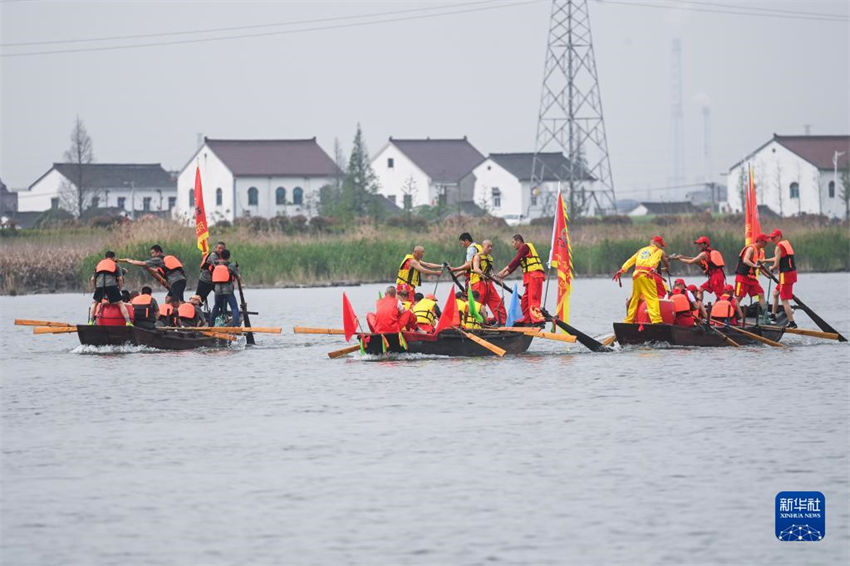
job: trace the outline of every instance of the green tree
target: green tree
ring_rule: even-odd
[[[344,222],[348,222],[357,217],[371,217],[377,221],[382,211],[378,194],[379,184],[370,162],[368,151],[364,142],[361,127],[358,123],[353,145],[344,178],[340,187],[327,189],[321,203],[322,215],[332,216]]]

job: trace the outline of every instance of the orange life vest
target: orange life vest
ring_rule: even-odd
[[[746,276],[752,278],[756,278],[755,271],[756,269],[744,263],[743,259],[748,248],[753,248],[753,256],[751,261],[756,262],[759,255],[759,250],[753,245],[751,244],[744,247],[739,254],[738,261],[735,272],[738,275]]]
[[[131,299],[131,304],[135,313],[135,318],[141,320],[149,320],[153,318],[153,313],[151,312],[152,296],[147,294],[141,294]]]
[[[796,271],[796,266],[794,258],[794,251],[789,241],[787,240],[782,240],[777,245],[777,250],[780,249],[785,252],[784,255],[780,255],[779,266],[779,271],[782,273]]]
[[[95,269],[95,274],[112,274],[118,276],[119,274],[119,270],[117,262],[110,258],[107,258],[100,260]]]
[[[700,263],[704,272],[708,274],[717,269],[721,269],[725,266],[725,262],[721,253],[717,250],[709,248],[705,250],[707,252],[708,260],[701,260]]]
[[[165,303],[160,305],[158,315],[160,317],[169,317],[173,315],[173,305],[170,303]]]
[[[673,309],[675,313],[678,313],[690,311],[690,302],[687,297],[684,293],[674,293],[671,298],[673,305]]]
[[[725,299],[717,300],[712,307],[711,314],[711,318],[718,319],[730,319],[734,317],[735,311],[731,302]]]
[[[173,272],[178,271],[182,271],[183,267],[182,263],[173,255],[167,255],[163,257],[164,268],[157,268],[160,275],[166,278]]]
[[[213,283],[222,284],[230,283],[232,280],[232,275],[230,270],[227,264],[216,264],[212,271],[212,279]]]
[[[181,319],[192,320],[195,318],[196,312],[195,306],[193,304],[186,302],[188,303],[182,303],[178,308],[178,315]]]

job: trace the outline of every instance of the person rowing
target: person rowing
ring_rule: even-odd
[[[772,302],[772,311],[769,316],[770,323],[775,323],[778,306],[780,299],[786,315],[788,328],[797,328],[790,302],[793,297],[793,287],[797,280],[797,271],[793,247],[787,239],[782,240],[782,230],[776,229],[768,236],[775,246],[774,257],[765,260],[765,263],[772,263],[767,267],[772,271],[779,270],[779,282],[773,293]]]
[[[421,331],[428,333],[433,333],[436,326],[436,322],[441,315],[440,309],[437,303],[436,298],[432,293],[421,297],[417,294],[417,299],[413,307],[412,311],[416,318],[417,327]]]
[[[460,235],[459,240],[461,247],[465,248],[465,259],[464,263],[456,267],[449,267],[450,271],[455,274],[464,273],[466,286],[469,287],[473,260],[474,256],[482,251],[482,245],[474,242],[472,237],[469,232],[465,232]]]
[[[487,322],[498,320],[500,324],[506,320],[506,310],[501,297],[498,293],[492,280],[493,260],[491,253],[493,246],[492,240],[484,240],[481,245],[481,249],[473,256],[472,266],[470,275],[469,284],[473,290],[479,293],[481,303],[487,305],[494,318]]]
[[[665,243],[661,236],[655,236],[650,240],[649,244],[640,249],[624,263],[612,279],[618,282],[634,265],[632,293],[629,300],[625,323],[634,323],[637,315],[639,302],[643,300],[646,305],[646,310],[652,324],[659,324],[663,322],[660,311],[658,279],[660,279],[660,275],[657,270],[660,263],[665,271],[669,271],[669,259],[664,251]]]
[[[93,301],[90,309],[88,325],[93,325],[100,305],[105,300],[110,304],[117,304],[123,316],[127,326],[132,326],[129,311],[123,300],[121,289],[123,282],[123,272],[116,262],[114,252],[107,250],[103,259],[99,261],[90,280],[94,288]]]
[[[223,249],[212,271],[212,281],[214,285],[214,292],[215,298],[214,305],[209,314],[209,325],[214,327],[217,315],[225,313],[225,305],[228,305],[231,311],[231,319],[230,326],[240,326],[240,314],[239,305],[234,293],[234,282],[240,279],[239,271],[230,262],[230,253],[229,249]]]
[[[521,300],[521,306],[523,317],[518,323],[535,324],[546,321],[540,309],[541,305],[543,283],[546,277],[542,263],[533,243],[525,241],[521,234],[515,234],[512,240],[513,248],[518,251],[515,256],[507,266],[497,273],[496,278],[500,280],[514,271],[518,266],[522,266],[524,291]]]
[[[184,302],[183,295],[187,283],[183,265],[175,255],[166,255],[160,245],[156,244],[150,247],[151,258],[143,261],[128,258],[124,258],[119,261],[154,270],[163,283],[168,289],[173,301]]]
[[[177,325],[185,327],[194,327],[205,326],[207,323],[201,310],[202,298],[198,295],[193,295],[188,302],[182,303],[177,308]]]
[[[439,276],[442,272],[443,265],[426,262],[423,259],[425,252],[425,248],[420,245],[416,245],[413,249],[412,253],[405,255],[399,267],[397,276],[396,287],[397,291],[408,290],[408,295],[411,299],[416,292],[416,287],[420,286],[422,273]]]
[[[701,236],[693,242],[700,247],[700,251],[695,257],[688,257],[677,254],[670,255],[670,260],[677,260],[687,264],[699,264],[708,278],[700,287],[705,291],[714,294],[716,298],[719,298],[726,283],[724,267],[725,262],[720,251],[710,248],[710,239],[706,236]]]
[[[758,234],[753,242],[745,246],[739,254],[736,269],[735,297],[739,303],[744,296],[756,297],[760,308],[757,320],[759,324],[768,324],[766,301],[764,291],[757,278],[758,262],[768,241],[768,237],[764,234]]]
[[[412,311],[404,309],[397,297],[397,289],[393,286],[388,286],[385,290],[383,297],[377,300],[376,305],[376,310],[374,314],[374,323],[373,332],[382,334],[389,333],[397,333],[409,326],[415,321],[415,316]]]
[[[208,294],[214,290],[215,285],[212,280],[212,272],[216,263],[220,259],[221,253],[226,247],[223,241],[216,242],[214,249],[203,256],[200,267],[200,271],[196,291],[196,295],[201,297],[203,302],[208,303]]]
[[[156,322],[159,310],[158,304],[156,300],[152,295],[152,288],[149,286],[142,286],[140,294],[130,300],[135,312],[134,323],[138,326],[146,328],[153,328]]]

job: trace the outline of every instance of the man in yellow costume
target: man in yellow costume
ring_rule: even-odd
[[[669,272],[669,260],[667,255],[664,251],[665,243],[661,236],[655,236],[651,240],[649,245],[640,249],[624,263],[613,278],[616,282],[634,266],[632,294],[629,301],[627,314],[624,323],[634,323],[639,303],[641,299],[645,300],[648,315],[652,324],[659,324],[663,322],[661,315],[658,295],[657,280],[660,276],[657,270],[659,263],[663,263],[663,270]]]

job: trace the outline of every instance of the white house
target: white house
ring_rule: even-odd
[[[335,163],[317,143],[316,138],[296,140],[218,140],[205,138],[204,142],[180,172],[177,179],[178,197],[175,217],[187,219],[194,218],[194,188],[196,165],[200,168],[206,213],[210,225],[222,220],[232,221],[239,217],[248,216],[272,217],[280,215],[301,215],[312,217],[318,213],[319,191],[323,186],[334,184],[340,172]]]
[[[525,224],[536,218],[553,215],[559,185],[566,198],[568,189],[562,179],[568,178],[570,165],[569,160],[560,152],[538,154],[538,170],[542,169],[541,182],[532,185],[531,179],[534,153],[494,153],[472,170],[471,175],[474,179],[474,202],[494,216],[502,217],[511,224]],[[580,184],[590,191],[593,179],[584,169]]]
[[[78,165],[71,163],[54,163],[52,167],[27,188],[18,192],[18,211],[42,211],[52,208],[62,208],[76,214],[76,185],[81,179],[84,190],[84,208],[122,209],[131,217],[146,212],[158,212],[171,210],[176,204],[176,185],[172,176],[159,164],[112,164],[94,163]]]
[[[832,218],[846,218],[846,207],[841,197],[843,193],[841,171],[847,168],[850,151],[850,136],[785,136],[774,134],[773,138],[755,150],[750,156],[732,166],[727,177],[727,194],[729,209],[738,212],[743,211],[743,196],[747,181],[747,166],[752,164],[758,204],[767,206],[781,216],[791,216],[801,214],[822,214]]]
[[[379,192],[393,203],[402,208],[412,208],[424,205],[448,205],[473,201],[474,179],[467,174],[485,158],[482,154],[464,138],[460,139],[395,139],[390,137],[388,143],[376,154],[371,163],[380,185]]]

